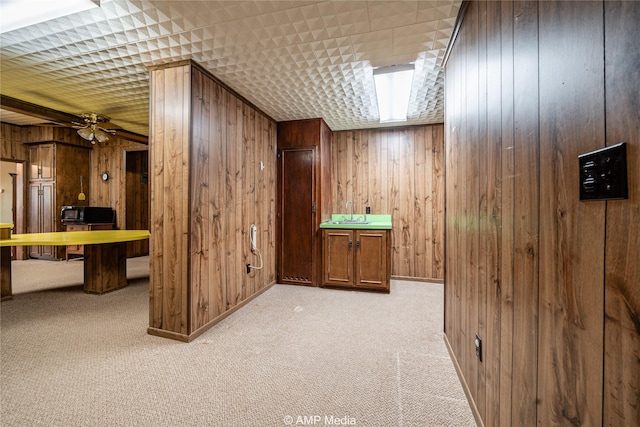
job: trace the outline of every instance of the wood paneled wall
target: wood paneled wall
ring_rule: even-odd
[[[105,143],[93,145],[79,137],[73,129],[61,128],[50,126],[18,126],[0,122],[1,136],[1,158],[7,160],[28,161],[28,146],[24,143],[47,142],[63,142],[67,144],[91,148],[91,167],[89,175],[84,177],[84,191],[87,196],[87,205],[112,207],[117,211],[117,228],[126,229],[126,152],[131,151],[148,151],[148,145],[131,141],[116,135],[112,137]],[[108,171],[111,177],[106,183],[101,180],[102,171]]]
[[[150,200],[150,194],[148,182],[148,150],[142,151],[127,151],[125,160],[126,166],[126,175],[125,179],[126,191],[126,202],[125,223],[127,229],[141,229],[148,230],[150,227],[150,214],[149,210]],[[149,241],[146,239],[127,243],[127,257],[145,256],[149,254]]]
[[[640,140],[638,108],[640,73],[640,2],[475,1],[470,3],[446,65],[445,151],[446,155],[446,232],[445,321],[446,339],[478,419],[486,426],[583,425],[631,426],[640,424],[640,266]],[[623,141],[628,143],[629,200],[579,202],[578,155]],[[474,335],[483,338],[483,362],[475,358]]]
[[[148,145],[121,138],[116,135],[104,143],[94,145],[91,157],[91,166],[89,182],[91,191],[87,193],[90,206],[99,206],[110,207],[116,210],[116,224],[119,229],[126,229],[127,190],[126,185],[126,157],[128,152],[139,151],[148,151]],[[110,176],[108,181],[102,182],[101,175],[106,170]]]
[[[188,341],[275,282],[275,222],[276,166],[275,159],[276,123],[223,85],[193,62],[185,62],[151,70],[150,182],[151,186],[151,246],[150,333]],[[258,234],[257,244],[262,254],[264,268],[246,273],[246,264],[259,265],[259,258],[250,251],[249,226],[256,223]]]
[[[332,137],[331,177],[334,213],[348,213],[345,206],[347,201],[353,201],[355,213],[364,214],[366,206],[371,206],[371,214],[391,214],[393,223],[392,236],[392,275],[398,277],[437,279],[442,280],[444,276],[444,125],[429,125],[387,129],[358,130],[333,132]]]
[[[0,122],[0,159],[4,160],[23,161],[27,161],[29,157],[28,147],[24,145],[25,137],[25,132],[23,127]]]

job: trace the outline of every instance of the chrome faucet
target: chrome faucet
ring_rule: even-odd
[[[345,206],[347,210],[348,208],[349,210],[349,206],[351,206],[350,216],[350,220],[353,221],[353,202],[351,201],[347,201]]]

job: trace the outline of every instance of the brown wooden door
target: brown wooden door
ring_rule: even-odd
[[[279,154],[280,204],[280,244],[278,274],[280,283],[296,284],[312,286],[316,285],[315,268],[316,263],[315,248],[315,186],[315,148],[306,148],[302,149],[282,149]]]
[[[388,288],[387,271],[387,233],[384,229],[379,231],[373,230],[367,230],[365,231],[356,231],[356,280],[355,285],[359,287],[376,288],[384,289]]]
[[[354,268],[353,252],[354,238],[354,234],[353,230],[327,229],[323,231],[323,284],[326,285],[352,287],[354,278],[353,272]]]

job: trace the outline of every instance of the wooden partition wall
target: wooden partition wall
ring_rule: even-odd
[[[372,214],[391,214],[393,223],[392,236],[392,276],[399,277],[442,280],[444,276],[444,142],[443,125],[430,125],[396,128],[332,132],[331,187],[334,213],[347,213],[346,202],[353,201],[355,213],[364,213],[366,206],[370,206]]]
[[[182,62],[151,69],[150,140],[151,225],[150,253],[151,275],[149,333],[186,341],[190,340],[275,282],[275,218],[276,172],[275,156],[276,126],[275,122],[219,82],[194,62]],[[249,230],[251,223],[257,226],[257,245],[262,253],[263,268],[246,273],[246,265],[259,266],[259,258],[250,251]]]
[[[479,2],[470,2],[446,66],[446,232],[445,323],[446,339],[479,421],[486,426],[630,426],[640,424],[640,168],[640,139],[638,106],[640,74],[640,3],[623,1],[545,2]],[[620,142],[628,143],[629,200],[580,202],[578,155]],[[474,341],[476,333],[482,338],[483,359],[476,359]]]

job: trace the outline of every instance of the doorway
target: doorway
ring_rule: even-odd
[[[25,215],[24,204],[25,198],[24,171],[25,163],[13,160],[2,160],[0,166],[0,222],[14,224],[13,234],[24,234]],[[17,260],[26,259],[24,247],[12,247],[11,254],[11,260]]]

